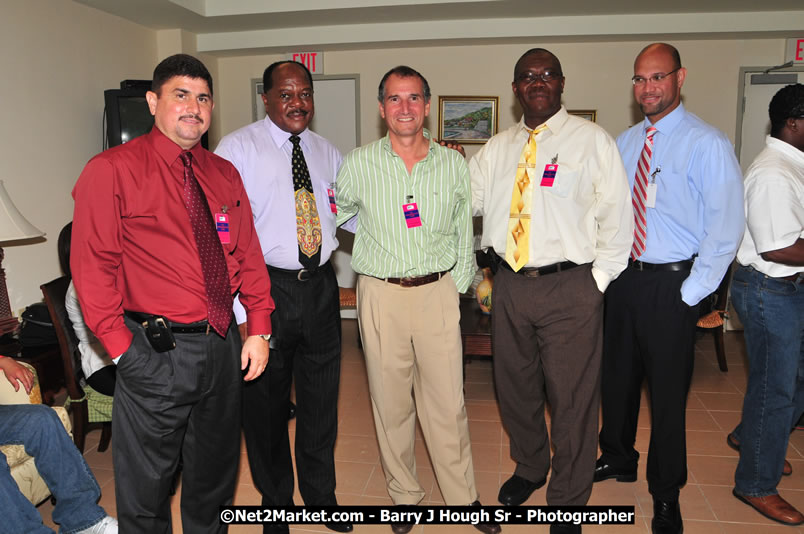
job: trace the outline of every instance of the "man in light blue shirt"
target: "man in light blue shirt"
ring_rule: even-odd
[[[266,507],[293,505],[294,479],[287,420],[291,386],[295,380],[296,404],[295,461],[300,494],[306,505],[336,505],[334,451],[337,432],[337,404],[339,388],[341,352],[341,331],[338,284],[329,258],[338,245],[335,232],[334,182],[343,157],[334,145],[308,128],[314,114],[313,81],[309,69],[297,62],[279,61],[266,68],[263,77],[266,118],[224,136],[215,152],[233,163],[240,173],[249,198],[262,251],[271,280],[271,294],[277,307],[271,317],[272,331],[270,359],[264,375],[243,390],[243,427],[252,477]],[[264,533],[287,534],[288,523],[264,524]],[[246,326],[242,305],[236,300],[233,309],[242,334]],[[329,522],[327,528],[340,532],[352,532],[352,524]],[[309,191],[300,183],[301,164],[309,182]],[[306,202],[312,211],[300,214],[296,207]]]
[[[595,482],[613,478],[622,482],[635,482],[639,454],[634,448],[642,380],[648,379],[652,425],[647,467],[648,486],[654,501],[653,533],[679,533],[683,527],[677,496],[687,477],[685,426],[686,401],[693,369],[694,344],[699,302],[715,290],[733,260],[744,229],[742,176],[729,138],[685,109],[679,96],[686,74],[675,47],[657,42],[643,49],[634,63],[634,97],[646,118],[620,135],[617,141],[634,194],[635,240],[628,268],[609,286],[606,296],[602,374],[603,426],[600,435],[601,456],[595,470]],[[644,177],[642,195],[636,185],[640,173]],[[652,135],[652,148],[645,140]]]

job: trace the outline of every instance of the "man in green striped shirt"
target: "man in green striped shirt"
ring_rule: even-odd
[[[358,214],[351,267],[359,274],[357,285],[357,307],[376,428],[389,494],[396,505],[416,505],[426,493],[417,479],[414,446],[416,409],[442,494],[447,505],[477,504],[478,494],[475,485],[467,418],[464,404],[458,294],[467,289],[473,277],[470,175],[462,155],[433,141],[422,125],[430,110],[430,89],[423,76],[409,67],[395,67],[384,76],[379,88],[379,111],[389,130],[386,137],[350,152],[346,157],[337,177],[337,221],[339,225]],[[475,527],[487,534],[500,532],[498,524],[480,524]],[[412,524],[393,524],[394,534],[410,532]]]

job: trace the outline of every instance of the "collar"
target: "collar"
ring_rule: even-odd
[[[290,143],[289,139],[292,134],[279,128],[276,124],[272,122],[268,115],[266,115],[263,123],[267,130],[275,145],[280,149],[286,143]],[[301,144],[303,148],[309,149],[310,145],[309,139],[311,134],[309,128],[304,128],[306,129],[297,135],[301,138]]]
[[[552,134],[558,134],[568,119],[569,115],[564,106],[562,105],[558,111],[546,121],[543,123]],[[527,127],[524,120],[524,114],[518,122],[516,136],[523,135],[528,137],[531,128]]]
[[[172,166],[179,158],[179,156],[184,150],[161,132],[158,127],[154,126],[148,136],[148,140],[152,145],[156,151],[168,166]],[[199,142],[189,150],[193,156],[193,161],[203,166],[206,159],[206,152]]]
[[[381,145],[384,150],[395,156],[399,156],[393,151],[392,145],[390,141],[390,135],[388,132],[381,140]],[[428,156],[434,150],[434,146],[441,146],[436,144],[433,140],[432,135],[427,128],[423,128],[422,135],[429,141]]]
[[[782,153],[784,156],[789,158],[796,162],[804,168],[804,153],[792,145],[786,142],[768,135],[766,137],[766,146]]]
[[[664,135],[670,135],[685,117],[687,113],[682,103],[680,103],[678,107],[654,124],[646,117],[643,121],[642,125],[643,129],[643,137],[645,136],[648,128],[654,126],[658,132]]]

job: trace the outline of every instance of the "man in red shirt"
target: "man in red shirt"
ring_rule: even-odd
[[[118,515],[121,532],[170,533],[169,490],[179,457],[183,459],[181,519],[185,533],[226,532],[218,517],[218,506],[232,503],[238,463],[242,369],[248,382],[261,374],[267,363],[271,310],[270,284],[253,224],[252,213],[239,174],[230,163],[200,147],[199,141],[209,127],[213,105],[211,76],[203,64],[191,56],[180,54],[165,59],[155,68],[152,89],[145,95],[156,123],[150,133],[95,156],[86,166],[73,191],[75,201],[71,269],[86,322],[118,365],[113,420],[113,452]],[[232,295],[238,292],[247,313],[248,335],[243,344],[231,317]]]

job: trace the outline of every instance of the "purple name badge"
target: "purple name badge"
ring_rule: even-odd
[[[418,209],[416,203],[410,203],[402,206],[405,219],[408,228],[420,227],[422,225]]]
[[[557,173],[558,168],[558,164],[546,164],[542,177],[540,185],[543,187],[552,187]]]
[[[229,215],[224,213],[215,213],[215,222],[217,231],[222,244],[230,244],[230,236]]]

